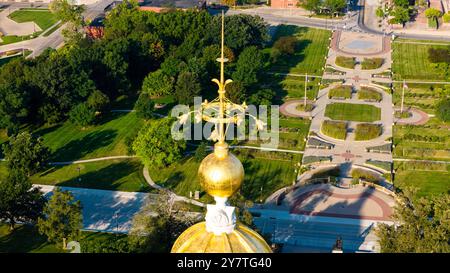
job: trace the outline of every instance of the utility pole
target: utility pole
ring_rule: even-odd
[[[399,112],[403,113],[404,98],[405,84],[405,80],[403,80],[402,94],[401,103],[401,111]]]
[[[308,75],[309,74],[305,73],[305,83],[304,98],[304,111],[306,111],[306,106],[307,90]]]

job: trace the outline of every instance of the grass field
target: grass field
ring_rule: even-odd
[[[333,103],[326,106],[325,115],[326,116],[334,120],[346,120],[350,121],[371,122],[375,121],[380,120],[381,116],[381,109],[377,107],[370,105],[359,104],[341,103]]]
[[[138,118],[134,112],[128,113],[111,113],[106,116],[99,125],[83,129],[69,122],[63,124],[50,127],[43,127],[33,133],[43,137],[45,145],[49,147],[53,153],[51,161],[67,161],[100,157],[118,155],[127,155],[127,146],[125,143],[125,138],[134,134],[143,126],[144,121]]]
[[[273,75],[267,75],[260,84],[262,87],[271,89],[275,92],[279,102],[281,102],[287,99],[298,98],[303,98],[305,90],[304,88],[305,84],[305,78],[297,76]],[[319,78],[308,78],[307,87],[307,91],[306,95],[308,99],[312,100],[316,98],[319,88],[318,84],[319,82]]]
[[[75,187],[109,190],[128,191],[136,191],[147,192],[153,190],[145,180],[143,176],[142,166],[139,160],[137,159],[119,159],[59,166],[50,166],[45,171],[31,176],[30,180],[35,184],[56,185],[60,186]],[[0,162],[0,176],[3,177],[7,175],[7,170],[5,162]]]
[[[429,196],[429,195],[445,193],[450,194],[450,171],[440,171],[418,170],[403,170],[401,171],[397,171],[395,177],[395,185],[400,188],[409,187],[414,187],[418,189],[417,195],[420,196]]]
[[[331,32],[326,30],[311,28],[301,27],[290,25],[280,25],[275,33],[273,41],[276,41],[279,37],[288,36],[293,36],[298,39],[296,53],[290,56],[284,58],[280,58],[277,62],[271,65],[270,70],[275,72],[292,73],[308,73],[318,75],[322,75],[322,69],[325,63],[324,57],[328,54],[329,37],[331,36]],[[270,47],[265,49],[266,54],[270,54]]]
[[[38,233],[37,228],[32,226],[20,225],[12,232],[9,231],[9,226],[5,224],[0,224],[0,253],[64,253],[65,251],[58,245],[48,242],[46,237]],[[109,240],[126,239],[126,235],[96,232],[81,231],[81,238],[79,239],[81,246],[85,242],[89,241],[94,242],[99,242]]]
[[[262,158],[245,158],[239,157],[244,166],[245,176],[241,191],[246,198],[257,202],[261,198],[266,198],[276,190],[284,186],[291,184],[295,176],[294,169],[294,165],[291,161],[281,160],[277,160]],[[212,198],[205,193],[200,186],[197,175],[198,169],[200,163],[191,158],[187,158],[182,161],[164,169],[148,169],[153,180],[157,183],[171,189],[178,194],[189,197],[190,192],[200,191],[200,200],[211,202]],[[261,194],[261,187],[263,188]]]
[[[444,71],[428,61],[428,48],[446,48],[450,44],[446,45],[415,44],[411,43],[393,42],[393,52],[392,56],[393,60],[392,69],[394,73],[394,78],[398,80],[401,79],[405,79],[432,80],[447,80],[450,78],[445,76],[445,71]],[[433,43],[433,40],[428,42]]]
[[[15,11],[9,15],[9,18],[19,23],[26,22],[34,22],[44,31],[48,28],[55,24],[58,20],[57,17],[48,10],[32,10],[26,9],[28,10],[19,10]]]

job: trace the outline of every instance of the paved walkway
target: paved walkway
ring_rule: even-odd
[[[394,118],[395,123],[399,125],[409,125],[407,124],[414,125],[422,125],[426,123],[427,123],[430,118],[428,114],[423,111],[416,108],[405,108],[404,111],[407,111],[411,116],[407,118]],[[400,111],[400,108],[396,108],[395,111]]]
[[[13,7],[11,8],[7,8],[0,12],[0,31],[4,36],[15,35],[19,36],[32,35],[34,32],[41,31],[41,29],[38,25],[33,22],[27,22],[19,23],[7,17],[15,11],[21,9],[18,7]]]

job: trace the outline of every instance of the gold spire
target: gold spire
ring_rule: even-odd
[[[181,234],[173,245],[171,252],[178,253],[232,252],[265,253],[271,252],[270,248],[260,235],[242,224],[236,223],[235,208],[227,205],[227,199],[239,189],[244,178],[244,170],[242,164],[236,156],[229,152],[228,145],[225,141],[226,130],[225,125],[233,123],[238,124],[238,116],[229,114],[234,109],[245,115],[246,104],[238,105],[226,98],[225,86],[233,81],[230,79],[224,80],[224,63],[228,61],[224,56],[224,14],[222,10],[221,33],[221,56],[217,60],[220,64],[220,79],[212,79],[218,86],[218,97],[210,102],[206,101],[202,103],[201,119],[215,124],[215,130],[210,137],[217,142],[214,146],[214,152],[205,157],[200,164],[198,173],[200,184],[208,194],[214,197],[216,205],[207,205],[206,221],[193,225]],[[214,116],[203,112],[210,109],[218,110],[218,115]]]

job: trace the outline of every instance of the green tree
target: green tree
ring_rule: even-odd
[[[233,73],[232,78],[237,81],[243,84],[244,88],[250,86],[258,82],[258,76],[262,70],[264,63],[263,55],[261,51],[257,48],[255,46],[251,46],[244,49],[240,55],[239,54],[238,60],[236,64],[236,71]]]
[[[446,98],[439,101],[436,107],[436,114],[439,119],[445,122],[449,122],[450,120],[450,98]]]
[[[170,249],[178,236],[188,227],[195,223],[194,219],[186,214],[187,209],[181,208],[176,208],[174,199],[168,191],[163,190],[159,192],[157,202],[147,202],[137,214],[133,218],[132,227],[129,234],[129,241],[134,252],[161,252],[166,253],[170,251]],[[154,197],[149,197],[150,199]]]
[[[27,79],[26,70],[28,68],[24,60],[18,59],[5,64],[0,70],[0,128],[12,128],[17,129],[11,131],[17,131],[19,125],[27,121],[27,117],[34,107],[33,105],[30,105],[31,95],[31,91]]]
[[[399,195],[401,202],[396,206],[393,218],[396,223],[395,225],[380,224],[376,230],[379,240],[381,248],[381,252],[396,253],[432,253],[441,252],[446,253],[450,252],[450,243],[449,245],[450,231],[449,211],[450,203],[450,194],[445,194],[428,198],[420,198],[414,197],[416,192],[406,188],[405,193]]]
[[[226,86],[226,96],[232,101],[236,103],[242,103],[248,99],[248,95],[246,89],[242,83],[238,81],[234,81]]]
[[[83,5],[74,5],[69,2],[69,0],[55,0],[50,3],[49,7],[50,11],[54,13],[57,17],[60,20],[66,23],[69,22],[76,23],[74,24],[81,25],[83,22],[83,13],[85,10],[85,6]]]
[[[395,6],[398,7],[402,7],[407,8],[409,5],[409,0],[395,0],[393,1]]]
[[[399,6],[396,6],[392,12],[391,15],[395,17],[391,19],[392,24],[393,23],[396,23],[404,25],[404,24],[410,20],[410,17],[409,10],[410,9]]]
[[[110,103],[109,97],[100,91],[98,90],[94,90],[89,96],[87,100],[87,106],[90,108],[95,110],[101,112],[107,109]]]
[[[324,6],[329,10],[331,15],[332,15],[336,14],[346,8],[347,3],[346,0],[324,0]]]
[[[378,7],[376,10],[376,16],[380,18],[383,18],[385,15],[384,11],[382,7]]]
[[[283,36],[285,37],[280,37],[274,44],[272,48],[272,50],[277,50],[283,55],[290,55],[295,53],[295,48],[297,43],[297,39],[295,37],[291,36]]]
[[[153,122],[147,123],[139,132],[133,143],[133,149],[135,152],[141,159],[145,165],[159,168],[164,167],[175,162],[181,158],[183,152],[186,147],[186,142],[183,140],[176,140],[172,137],[171,128],[174,120],[168,118],[164,118]]]
[[[42,138],[37,138],[27,132],[22,132],[15,136],[10,137],[9,141],[3,145],[3,151],[7,166],[11,170],[19,172],[24,174],[30,176],[41,170],[45,166],[50,154],[50,150],[44,145]]]
[[[95,110],[87,105],[87,103],[81,103],[73,107],[73,108],[69,113],[69,118],[72,123],[83,127],[90,125],[92,125],[95,119]]]
[[[317,14],[320,12],[322,5],[322,0],[302,0],[304,1],[299,1],[297,4],[297,6],[302,7],[307,10],[310,11],[311,11]]]
[[[52,196],[44,208],[43,217],[39,217],[37,225],[40,234],[45,234],[49,241],[57,243],[62,242],[62,247],[66,249],[66,242],[70,240],[78,240],[80,235],[80,230],[82,227],[82,209],[80,201],[75,201],[73,195],[68,191],[62,191],[59,187],[55,187]]]
[[[144,93],[141,93],[138,99],[135,104],[134,108],[136,111],[138,117],[145,119],[149,119],[153,116],[155,105],[154,101],[152,100],[151,99],[149,95]]]
[[[188,105],[193,103],[194,97],[200,95],[201,91],[201,86],[198,79],[197,75],[193,73],[189,72],[182,72],[178,77],[176,84],[175,91],[175,96],[178,102],[178,103]]]
[[[24,173],[16,170],[9,170],[7,177],[0,180],[0,220],[4,221],[8,221],[11,230],[14,230],[16,222],[30,223],[37,221],[38,217],[41,215],[43,207],[45,203],[45,198],[43,198],[42,194],[38,188],[33,188],[32,184]]]
[[[173,93],[173,78],[172,78],[164,73],[162,69],[157,70],[157,71],[149,73],[148,76],[144,79],[142,87],[142,92],[147,94],[152,97],[155,96],[161,96],[168,95]]]

